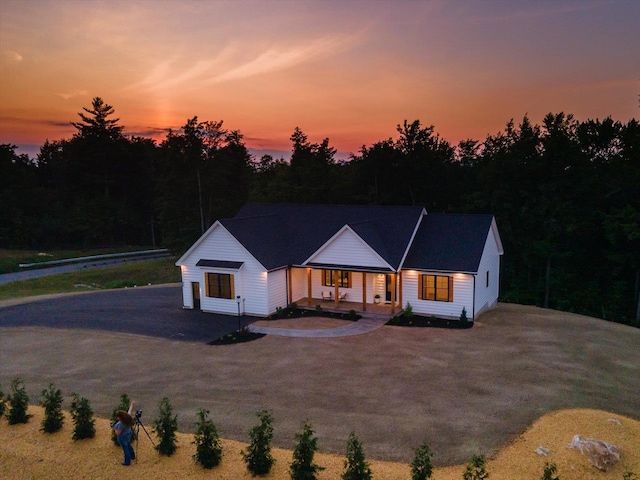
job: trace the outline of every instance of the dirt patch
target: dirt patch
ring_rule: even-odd
[[[22,376],[32,401],[37,401],[41,391],[52,381],[68,396],[72,391],[90,399],[97,414],[107,417],[118,404],[120,393],[127,393],[145,410],[143,421],[154,416],[162,396],[168,396],[177,414],[181,431],[192,431],[198,408],[209,409],[223,437],[241,441],[255,421],[255,413],[265,408],[274,414],[275,446],[287,448],[306,418],[317,430],[321,452],[342,454],[351,430],[361,438],[371,459],[410,462],[414,448],[428,439],[437,465],[453,465],[465,462],[474,454],[492,455],[519,435],[540,416],[553,410],[585,407],[604,410],[638,419],[638,393],[640,389],[640,364],[637,360],[640,330],[578,315],[502,303],[498,309],[480,316],[481,328],[458,330],[384,326],[368,334],[338,338],[294,338],[269,335],[258,341],[219,347],[133,335],[93,331],[7,327],[0,330],[0,381],[6,394],[12,377]],[[202,322],[215,322],[215,316],[201,315]],[[68,303],[69,315],[81,314]],[[131,319],[139,314],[131,308]]]
[[[257,326],[275,328],[308,330],[325,329],[337,328],[342,326],[354,324],[351,321],[325,317],[300,317],[298,318],[271,320],[260,320],[251,324]]]
[[[178,433],[178,451],[172,457],[161,457],[153,448],[149,439],[144,436],[138,442],[138,462],[129,467],[122,467],[122,450],[111,442],[108,420],[96,419],[97,438],[75,442],[71,439],[73,424],[67,413],[64,429],[52,435],[40,433],[38,429],[43,417],[43,408],[31,407],[28,411],[35,416],[25,425],[10,426],[4,421],[0,423],[0,458],[0,478],[8,479],[90,478],[94,480],[152,478],[156,479],[213,478],[224,480],[247,480],[251,478],[241,458],[240,451],[246,447],[245,443],[223,439],[223,461],[214,470],[206,470],[195,464],[192,457],[195,452],[192,434]],[[572,410],[556,412],[543,416],[513,442],[488,461],[488,471],[492,480],[541,478],[545,462],[557,464],[559,477],[565,480],[620,480],[626,471],[640,472],[640,422],[607,412],[591,410]],[[579,452],[566,448],[574,433],[603,440],[614,444],[622,450],[621,462],[605,473],[598,471]],[[411,477],[409,464],[369,460],[374,478],[389,480],[403,480]],[[316,454],[315,462],[326,468],[318,476],[319,480],[333,480],[340,478],[344,465],[344,455]],[[289,480],[288,467],[293,458],[290,450],[274,449],[276,464],[267,478],[273,480]],[[464,470],[463,465],[435,469],[434,476],[437,480],[459,480]],[[535,449],[542,445],[549,449],[549,455],[545,458],[535,453]]]

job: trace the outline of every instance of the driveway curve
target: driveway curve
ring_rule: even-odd
[[[333,338],[298,338],[269,335],[258,340],[236,345],[206,346],[217,330],[232,327],[235,319],[182,310],[179,287],[133,289],[74,296],[0,308],[0,381],[5,393],[12,378],[22,376],[33,404],[51,380],[64,392],[66,409],[72,391],[90,399],[96,415],[109,416],[124,391],[144,410],[143,422],[151,424],[162,396],[170,397],[181,431],[192,432],[198,408],[208,409],[222,437],[246,441],[248,429],[256,423],[255,413],[266,408],[274,415],[274,445],[290,449],[302,422],[307,419],[315,429],[321,451],[343,454],[350,430],[359,434],[369,458],[410,462],[415,447],[428,439],[437,465],[465,463],[473,454],[491,454],[525,430],[535,419],[552,410],[579,407],[602,409],[640,419],[640,364],[637,360],[640,330],[573,314],[505,304],[481,316],[472,329],[460,330],[383,326],[365,334]],[[568,441],[580,432],[568,432]]]

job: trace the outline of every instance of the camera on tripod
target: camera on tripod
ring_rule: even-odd
[[[137,409],[135,413],[135,417],[138,421],[141,418],[142,414],[143,413],[141,409]]]

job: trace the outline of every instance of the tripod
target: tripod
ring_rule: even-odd
[[[139,458],[138,454],[139,438],[139,432],[141,427],[147,436],[152,445],[156,448],[156,446],[145,427],[141,420],[142,410],[137,410],[135,414],[135,423],[133,427],[133,431],[135,435],[136,446],[135,451],[135,460],[137,463]]]

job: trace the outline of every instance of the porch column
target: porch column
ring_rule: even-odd
[[[362,272],[362,289],[363,293],[362,298],[362,311],[366,311],[366,272]]]
[[[391,314],[395,314],[395,300],[396,280],[396,275],[391,273]]]
[[[307,296],[308,302],[308,306],[312,306],[312,285],[311,268],[307,268],[307,275],[308,291]]]
[[[289,304],[293,302],[292,291],[292,269],[290,265],[287,269],[288,290],[288,302]]]
[[[398,291],[398,304],[401,311],[403,308],[403,295],[402,284],[403,286],[402,279],[402,271],[398,271],[398,284],[399,282]]]
[[[334,271],[333,273],[334,287],[334,295],[335,307],[338,308],[339,306],[339,289],[338,280],[340,276],[341,272],[339,271]]]

